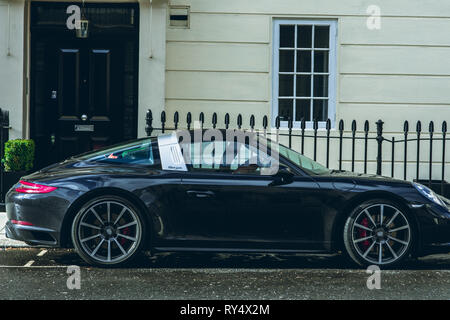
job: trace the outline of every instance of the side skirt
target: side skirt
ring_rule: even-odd
[[[159,252],[206,252],[229,253],[289,253],[298,253],[321,254],[333,254],[332,252],[324,250],[306,250],[284,249],[251,249],[243,248],[245,249],[233,248],[209,248],[187,247],[153,247],[153,250]]]

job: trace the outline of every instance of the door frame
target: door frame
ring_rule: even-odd
[[[27,24],[26,28],[28,32],[25,36],[27,47],[26,46],[27,55],[24,59],[24,63],[27,67],[25,72],[28,76],[24,80],[26,87],[25,94],[27,97],[24,104],[23,127],[24,136],[31,139],[36,137],[36,131],[35,103],[34,98],[36,93],[34,89],[36,67],[33,58],[35,54],[34,49],[35,41],[49,35],[51,35],[61,40],[71,40],[70,35],[76,32],[73,30],[69,30],[64,26],[59,25],[37,26],[34,23],[35,16],[33,14],[36,7],[67,7],[71,2],[60,1],[56,2],[36,1],[31,1],[26,4],[25,12]],[[95,35],[90,34],[90,38],[102,37],[102,39],[132,39],[134,45],[133,62],[134,60],[133,85],[133,120],[130,124],[132,127],[132,138],[136,138],[138,134],[139,106],[138,107],[139,95],[139,57],[140,35],[140,6],[138,2],[110,2],[106,3],[90,2],[86,2],[85,7],[102,8],[130,8],[134,9],[134,13],[133,17],[134,21],[134,28],[120,27],[114,27],[109,30],[102,30],[98,29]],[[39,167],[34,168],[39,170]]]

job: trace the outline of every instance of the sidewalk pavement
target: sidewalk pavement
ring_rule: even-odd
[[[6,238],[5,231],[5,225],[7,220],[6,213],[7,212],[0,212],[0,250],[1,248],[14,247],[25,247],[29,246],[24,243],[25,242],[17,241]]]

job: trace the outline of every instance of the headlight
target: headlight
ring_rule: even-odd
[[[435,193],[429,188],[421,184],[415,183],[413,183],[414,187],[423,195],[430,200],[439,205],[443,207],[446,207],[445,203],[440,199],[436,193]]]

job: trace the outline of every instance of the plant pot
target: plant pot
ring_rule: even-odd
[[[15,172],[3,172],[2,189],[2,193],[1,198],[2,202],[4,202],[5,196],[6,194],[12,186],[16,184],[20,179],[22,177],[28,174],[28,172],[26,171],[19,171]]]

